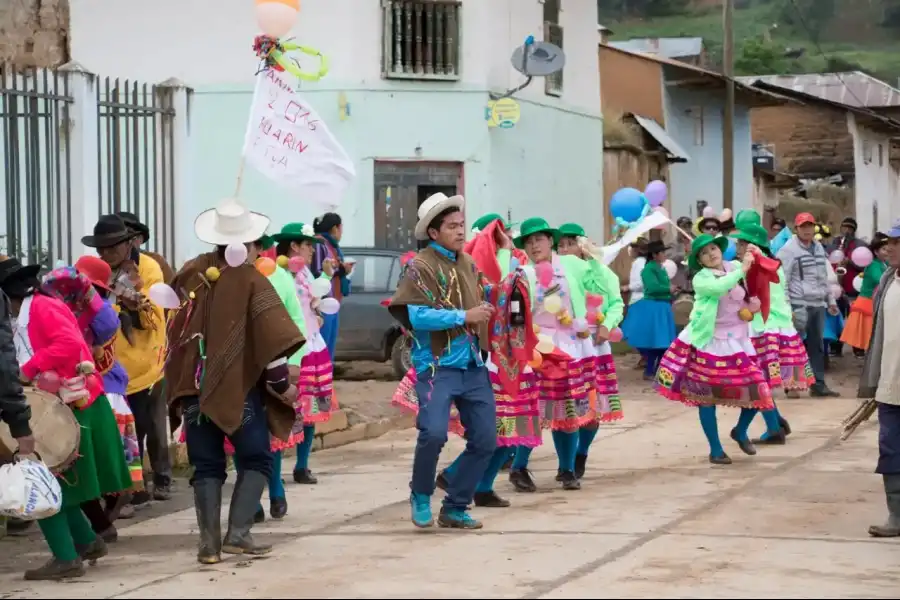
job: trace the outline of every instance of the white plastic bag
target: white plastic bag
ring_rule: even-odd
[[[60,511],[62,502],[62,491],[59,483],[44,463],[29,459],[21,459],[16,462],[0,466],[0,515],[29,521],[42,519],[55,515]]]

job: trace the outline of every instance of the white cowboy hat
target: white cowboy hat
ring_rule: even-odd
[[[197,238],[204,242],[219,246],[226,246],[233,243],[238,244],[243,244],[255,241],[263,237],[270,223],[270,219],[264,215],[250,211],[235,199],[229,198],[221,201],[217,207],[203,212],[195,220],[194,227]]]
[[[460,210],[464,208],[465,201],[463,196],[459,195],[448,197],[443,193],[436,193],[427,198],[420,206],[417,213],[418,219],[415,228],[415,236],[417,240],[422,241],[429,239],[427,228],[438,214],[449,208],[454,207]]]

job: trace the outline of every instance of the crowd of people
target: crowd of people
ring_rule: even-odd
[[[678,220],[675,248],[656,238],[632,244],[633,265],[627,281],[620,281],[578,223],[555,225],[535,216],[515,228],[498,214],[486,214],[467,229],[464,198],[436,193],[420,205],[415,233],[421,249],[409,256],[388,309],[412,341],[412,365],[393,397],[393,404],[416,414],[417,437],[410,484],[411,521],[417,528],[481,529],[469,507],[508,508],[512,503],[495,492],[495,481],[506,465],[515,491],[532,494],[541,486],[527,466],[548,429],[558,461],[556,481],[566,491],[580,490],[593,440],[602,424],[624,419],[611,343],[622,339],[640,352],[646,376],[660,396],[697,409],[712,465],[732,463],[718,436],[717,406],[741,409],[730,438],[743,453],[755,455],[759,445],[784,444],[792,431],[776,400],[808,390],[812,397],[836,396],[825,382],[827,358],[847,343],[866,357],[860,392],[878,400],[881,425],[879,472],[884,476],[890,519],[869,531],[878,536],[900,536],[900,410],[891,383],[900,369],[895,355],[882,350],[897,337],[882,313],[900,306],[900,286],[893,285],[900,262],[900,224],[866,244],[876,259],[863,268],[854,262],[856,222],[846,218],[836,241],[808,212],[796,216],[793,233],[777,218],[767,230],[756,212]],[[115,524],[151,499],[167,501],[173,488],[168,436],[178,430],[187,448],[199,534],[198,562],[214,565],[226,554],[261,555],[272,549],[251,536],[252,526],[267,518],[260,499],[267,488],[272,519],[284,518],[288,508],[282,473],[282,452],[295,447],[294,483],[316,484],[308,462],[316,425],[328,420],[338,407],[332,381],[339,312],[322,307],[349,294],[353,266],[341,253],[342,218],[331,212],[309,224],[291,223],[270,236],[268,218],[230,199],[196,218],[195,235],[213,248],[174,272],[162,257],[142,250],[150,229],[129,212],[103,216],[82,243],[98,252],[42,274],[39,266],[0,256],[0,415],[25,456],[36,449],[25,390],[43,386],[51,373],[57,383],[53,391],[72,411],[82,430],[74,462],[57,474],[63,490],[61,512],[37,522],[52,555],[47,564],[24,573],[29,580],[59,580],[84,575],[84,564],[105,557],[118,535]],[[233,456],[237,478],[223,536],[221,518],[228,454]],[[440,473],[437,464],[450,432],[465,438],[465,450]],[[164,308],[150,298],[150,288],[167,283],[180,304]],[[751,441],[748,426],[761,411],[767,432]],[[447,492],[436,520],[431,505],[436,488]],[[827,333],[832,319],[840,320],[835,332]]]

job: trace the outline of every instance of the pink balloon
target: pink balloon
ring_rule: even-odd
[[[667,197],[667,187],[665,183],[659,180],[654,180],[649,183],[644,192],[644,195],[651,207],[657,207],[663,204]]]
[[[837,300],[843,294],[843,290],[841,286],[836,283],[832,283],[834,284],[830,284],[829,289],[831,297]]]
[[[535,270],[539,284],[543,287],[549,287],[553,280],[553,271],[552,264],[548,262],[542,262],[535,265]]]
[[[180,301],[175,291],[169,285],[162,283],[156,283],[149,288],[147,295],[152,302],[164,309],[177,309],[180,305]]]
[[[851,259],[852,263],[861,268],[865,268],[872,263],[874,257],[871,251],[865,247],[856,247],[851,254]]]
[[[245,263],[248,257],[248,252],[246,246],[243,244],[233,244],[226,245],[224,256],[227,263],[230,267],[237,267]]]
[[[703,209],[702,216],[705,218],[715,218],[715,210],[710,206],[708,206]]]
[[[845,257],[844,253],[840,250],[834,250],[829,256],[829,260],[832,264],[836,264],[842,262]]]
[[[56,394],[59,390],[61,386],[60,376],[54,371],[46,371],[38,374],[34,383],[37,388],[52,394]]]
[[[299,255],[295,255],[290,258],[288,263],[288,267],[291,272],[296,274],[302,270],[306,264],[305,260],[301,257]]]
[[[614,342],[620,342],[623,338],[623,334],[620,328],[617,327],[610,331],[609,341]]]

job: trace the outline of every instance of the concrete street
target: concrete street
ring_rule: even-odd
[[[193,510],[184,502],[176,512],[120,523],[120,540],[84,579],[66,584],[30,584],[21,580],[21,571],[46,559],[46,550],[37,535],[0,541],[0,598],[42,598],[67,593],[79,598],[642,598],[653,597],[734,598],[895,598],[900,584],[900,540],[872,540],[866,535],[867,526],[886,517],[880,477],[873,474],[878,436],[874,419],[845,444],[837,441],[840,421],[855,405],[854,399],[784,401],[781,408],[795,430],[785,447],[760,447],[757,457],[744,456],[727,435],[738,415],[734,409],[720,409],[720,432],[734,465],[714,468],[706,460],[707,448],[694,410],[660,399],[635,380],[625,397],[626,422],[603,428],[594,445],[582,491],[564,493],[553,480],[556,469],[550,438],[534,455],[533,469],[542,492],[530,495],[514,494],[504,473],[498,480],[498,492],[514,501],[513,508],[474,511],[486,523],[482,532],[417,531],[410,525],[407,498],[414,430],[394,431],[381,438],[313,454],[312,465],[321,478],[318,487],[303,487],[287,483],[291,511],[285,520],[257,526],[255,535],[277,544],[272,556],[255,560],[232,559],[210,568],[195,563],[196,526]],[[463,445],[454,437],[441,460],[448,463]],[[187,483],[180,482],[182,501],[187,497]],[[760,417],[752,431],[763,431]]]

